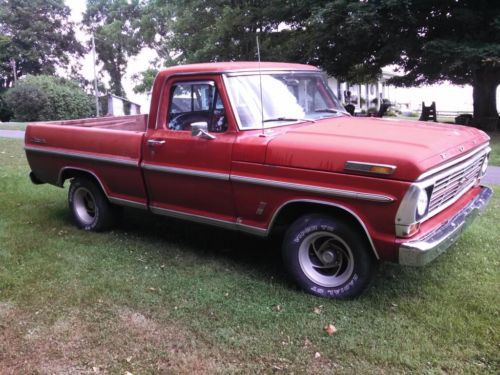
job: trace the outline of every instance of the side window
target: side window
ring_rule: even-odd
[[[191,123],[200,122],[206,122],[209,132],[223,132],[227,130],[225,110],[214,82],[180,82],[172,86],[167,123],[168,128],[172,130],[191,131]]]

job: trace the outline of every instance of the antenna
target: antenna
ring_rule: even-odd
[[[258,62],[259,80],[260,96],[261,116],[261,126],[262,132],[260,136],[265,137],[264,128],[264,120],[263,99],[262,81],[261,66],[260,48],[259,41],[259,37],[257,34],[256,38],[257,50]]]

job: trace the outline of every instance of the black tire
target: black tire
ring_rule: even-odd
[[[114,209],[109,202],[99,186],[91,179],[84,177],[79,177],[72,179],[68,194],[68,200],[69,206],[74,222],[80,228],[89,231],[101,231],[109,228],[115,223],[115,214]]]
[[[282,250],[283,259],[285,267],[292,279],[307,293],[327,298],[342,299],[352,298],[360,295],[369,285],[376,271],[376,260],[364,235],[351,225],[347,223],[324,214],[311,214],[302,216],[290,226],[285,235]]]

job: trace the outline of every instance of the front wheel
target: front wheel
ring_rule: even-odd
[[[93,181],[83,176],[72,179],[68,194],[68,201],[71,213],[76,224],[79,228],[90,231],[100,231],[108,228],[113,224],[115,217],[113,208],[99,186]]]
[[[356,297],[364,291],[372,279],[375,271],[376,261],[363,235],[357,230],[344,222],[322,214],[304,215],[294,222],[286,232],[282,249],[284,264],[288,272],[297,284],[306,292],[323,297],[341,299]]]

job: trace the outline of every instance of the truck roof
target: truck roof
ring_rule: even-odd
[[[241,61],[237,62],[226,62],[206,63],[182,65],[170,67],[160,72],[160,75],[186,74],[195,73],[220,73],[244,71],[259,71],[259,62],[253,61]],[[260,70],[264,71],[271,70],[298,70],[319,71],[319,69],[310,65],[290,63],[272,62],[260,62]]]

